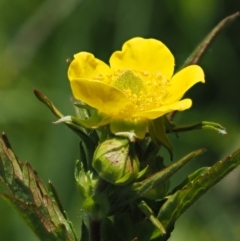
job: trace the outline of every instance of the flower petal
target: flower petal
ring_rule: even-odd
[[[170,81],[170,85],[167,90],[170,94],[164,102],[164,104],[169,104],[176,101],[180,100],[188,89],[192,87],[196,83],[200,82],[204,83],[205,82],[204,77],[204,73],[201,67],[197,65],[192,65],[183,69],[179,72],[174,75]]]
[[[141,71],[160,72],[165,78],[170,79],[173,73],[174,67],[174,58],[172,54],[168,48],[161,42],[157,40],[153,39],[145,39],[137,37],[125,42],[123,46],[121,51],[117,51],[113,53],[110,59],[110,63],[111,69],[115,70],[124,69],[131,69]]]
[[[72,90],[72,91],[75,98],[82,101],[87,104],[95,108],[99,111],[111,116],[126,108],[131,108],[132,103],[126,97],[121,91],[114,87],[106,84],[99,81],[94,81],[83,79],[74,79],[70,82]]]
[[[165,114],[169,113],[175,110],[182,111],[191,107],[192,103],[191,99],[184,99],[168,105],[165,105],[159,108],[147,111],[141,112],[134,114],[134,117],[137,116],[145,117],[149,119],[155,119],[164,115]]]
[[[94,55],[86,52],[81,52],[79,53],[74,55],[74,59],[71,63],[68,70],[68,78],[71,80],[79,78],[89,79],[93,79],[98,77],[101,76],[107,75],[111,73],[109,66],[100,60],[94,57]]]

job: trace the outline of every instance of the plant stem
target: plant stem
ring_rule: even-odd
[[[90,219],[89,227],[90,241],[101,241],[100,236],[100,225],[101,221],[99,220]]]

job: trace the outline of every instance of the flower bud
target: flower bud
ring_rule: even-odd
[[[128,139],[118,138],[113,138],[108,140],[107,140],[100,144],[95,151],[92,164],[94,168],[100,177],[105,180],[115,185],[125,185],[136,179],[139,171],[139,161],[136,154],[134,150],[133,143],[130,143]]]
[[[85,171],[83,167],[83,163],[79,161],[76,162],[75,173],[75,178],[79,192],[80,203],[82,204],[86,198],[91,197],[97,185],[97,179],[93,174],[91,171]]]

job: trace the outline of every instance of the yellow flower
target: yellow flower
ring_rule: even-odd
[[[74,59],[69,66],[68,75],[74,97],[83,102],[96,109],[98,117],[90,121],[90,127],[94,128],[111,123],[110,127],[113,133],[126,131],[135,133],[139,138],[143,138],[146,133],[149,121],[155,119],[175,110],[182,111],[191,107],[192,103],[191,99],[185,99],[181,100],[186,91],[199,81],[204,82],[204,74],[202,68],[196,65],[192,65],[185,68],[173,75],[174,69],[174,57],[168,48],[160,41],[153,39],[145,39],[137,37],[125,42],[121,51],[114,52],[110,58],[110,66],[96,58],[91,53],[81,52],[74,55]]]

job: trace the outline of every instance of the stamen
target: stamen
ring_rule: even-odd
[[[161,107],[163,101],[168,95],[167,86],[169,86],[169,81],[159,72],[138,71],[134,70],[125,69],[121,70],[115,72],[112,76],[109,76],[109,84],[113,85],[119,89],[130,99],[134,106],[134,110],[127,110],[128,113],[149,110]]]

